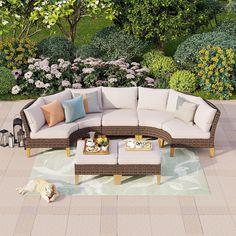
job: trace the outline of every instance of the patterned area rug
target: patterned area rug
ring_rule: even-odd
[[[136,177],[130,176],[126,176],[122,177],[122,184],[119,186],[113,184],[113,176],[81,176],[80,185],[74,185],[74,163],[73,165],[74,149],[71,158],[67,158],[64,150],[54,150],[41,153],[37,155],[31,173],[30,179],[39,178],[45,179],[56,184],[59,192],[66,195],[200,195],[209,194],[209,190],[206,178],[198,157],[193,152],[186,149],[176,149],[175,157],[171,158],[169,156],[169,149],[164,147],[161,151],[162,178],[160,187],[157,185],[155,176],[140,176]]]

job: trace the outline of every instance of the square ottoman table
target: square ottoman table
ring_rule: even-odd
[[[157,180],[157,184],[159,185],[161,180],[161,160],[159,147],[157,141],[155,140],[156,141],[151,141],[152,143],[152,150],[148,151],[127,151],[125,148],[125,143],[124,141],[120,141],[118,145],[119,145],[118,152],[118,161],[116,177],[116,184],[120,184],[122,175],[131,175],[129,176],[138,175],[156,175]]]
[[[102,155],[98,155],[94,154],[88,155],[83,154],[84,147],[85,141],[83,140],[78,140],[76,154],[74,162],[75,172],[75,184],[79,184],[79,176],[82,175],[114,175],[116,181],[117,158],[118,156],[118,141],[116,140],[110,140],[109,149],[110,154]]]

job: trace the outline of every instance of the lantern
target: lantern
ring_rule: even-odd
[[[18,118],[15,118],[13,121],[13,131],[14,139],[15,143],[18,143],[18,136],[17,134],[20,129],[23,129],[22,124],[22,119]]]
[[[24,147],[25,146],[24,143],[24,139],[25,131],[24,133],[23,129],[20,129],[17,133],[18,147]]]
[[[4,147],[8,146],[8,142],[9,132],[5,129],[1,130],[0,131],[0,146]]]
[[[9,141],[8,144],[9,142],[9,147],[12,148],[14,148],[14,135],[11,133],[10,133],[9,137]]]

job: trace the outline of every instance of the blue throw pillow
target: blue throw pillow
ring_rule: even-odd
[[[83,98],[84,97],[80,96],[73,99],[62,101],[62,105],[64,109],[65,115],[65,121],[66,123],[70,123],[78,119],[85,117],[86,114],[84,109]]]

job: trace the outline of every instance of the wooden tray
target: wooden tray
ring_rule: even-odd
[[[144,146],[141,148],[134,148],[136,147],[132,148],[131,148],[127,146],[127,142],[125,142],[125,150],[128,151],[151,151],[152,149],[152,143],[150,141],[146,141],[148,142],[145,142]]]
[[[87,151],[86,149],[86,145],[87,139],[85,139],[83,152],[84,155],[106,155],[110,154],[109,149],[109,138],[108,141],[108,147],[107,151],[102,151],[100,148],[100,151]],[[95,147],[99,147],[98,146],[96,142],[96,139],[94,139],[95,145]]]

